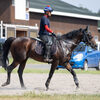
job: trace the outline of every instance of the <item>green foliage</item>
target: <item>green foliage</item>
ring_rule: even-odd
[[[19,96],[0,96],[0,100],[3,100],[1,99],[6,100],[100,100],[100,95],[91,95],[77,94],[64,95],[52,94],[54,95],[41,94],[43,93],[39,94],[36,94],[32,92]]]
[[[87,8],[85,8],[81,6],[82,7],[78,7],[80,8],[87,11],[92,13],[92,11],[91,11]]]

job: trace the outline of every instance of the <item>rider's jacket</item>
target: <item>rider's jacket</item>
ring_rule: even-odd
[[[41,18],[40,25],[39,35],[49,35],[49,31],[45,28],[47,27],[50,28],[50,22],[48,18],[49,17],[44,16]]]

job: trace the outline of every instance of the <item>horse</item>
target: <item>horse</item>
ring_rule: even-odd
[[[43,62],[44,62],[44,59],[42,54],[38,54],[36,51],[36,47],[42,43],[43,42],[36,39],[37,38],[25,37],[17,37],[19,38],[9,37],[5,42],[3,46],[3,63],[2,67],[7,71],[7,78],[6,82],[2,84],[2,86],[6,86],[10,84],[10,79],[12,70],[18,65],[19,65],[18,72],[19,80],[22,88],[25,88],[25,86],[22,75],[23,75],[23,71],[25,67],[26,63],[29,57],[30,58],[31,58],[38,61]],[[51,68],[49,74],[49,75],[45,84],[47,90],[49,89],[49,85],[52,77],[57,66],[57,65],[61,65],[65,67],[72,75],[74,80],[74,82],[77,88],[79,87],[79,84],[77,76],[75,72],[72,68],[69,62],[69,61],[71,58],[71,56],[72,52],[77,45],[82,41],[86,43],[88,45],[95,49],[96,49],[97,46],[95,41],[91,33],[89,32],[87,27],[83,29],[82,28],[75,30],[72,31],[63,35],[54,37],[56,41],[54,47],[56,48],[54,53],[52,55],[53,62],[52,60],[51,64]],[[9,65],[7,65],[7,61],[9,50],[11,53],[13,58],[13,62]],[[43,51],[42,45],[38,48]]]

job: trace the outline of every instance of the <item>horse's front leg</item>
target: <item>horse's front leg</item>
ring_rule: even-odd
[[[58,61],[53,61],[52,65],[51,66],[50,73],[49,71],[49,76],[45,84],[47,91],[49,88],[50,81],[53,75],[56,68],[58,64]]]
[[[65,66],[68,71],[73,75],[74,81],[77,87],[78,88],[79,88],[79,84],[77,76],[75,72],[72,68],[70,64],[68,63],[64,64],[67,66]]]

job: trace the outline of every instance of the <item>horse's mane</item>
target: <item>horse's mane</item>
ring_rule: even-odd
[[[76,30],[74,30],[65,34],[61,36],[62,40],[64,38],[68,39],[72,39],[77,36],[79,35],[80,31],[80,29]]]

